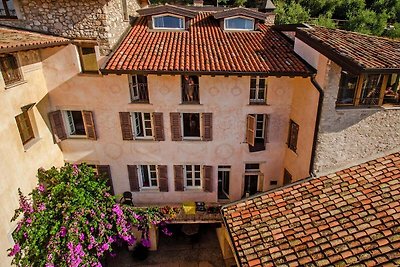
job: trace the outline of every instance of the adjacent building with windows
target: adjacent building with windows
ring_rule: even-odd
[[[317,70],[316,80],[323,91],[319,126],[313,168],[315,172],[320,174],[344,168],[351,164],[355,164],[397,151],[400,145],[400,139],[398,134],[400,129],[400,82],[400,42],[391,39],[375,37],[341,30],[335,30],[318,27],[307,27],[298,29],[296,36],[294,50],[312,66]]]

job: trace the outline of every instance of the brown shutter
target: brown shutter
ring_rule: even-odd
[[[268,114],[264,114],[265,119],[264,132],[264,143],[268,143],[269,142],[268,138],[269,138],[268,134],[269,128],[268,129],[269,124],[269,120],[270,118]]]
[[[202,116],[203,134],[203,138],[202,136],[203,141],[212,141],[212,113],[203,113]]]
[[[248,116],[247,114],[247,120],[246,137],[246,141],[249,145],[254,146],[255,140],[255,133],[256,121],[255,116],[249,114]]]
[[[110,187],[110,191],[112,195],[114,195],[114,191],[112,179],[110,167],[109,165],[97,165],[97,170],[99,175],[102,176],[107,179],[107,181],[106,185]]]
[[[157,141],[163,141],[165,140],[164,133],[163,114],[164,113],[160,113],[154,112],[153,115],[154,134],[154,139]]]
[[[65,129],[62,115],[61,111],[53,111],[55,112],[50,112],[49,115],[50,122],[53,133],[54,138],[56,143],[58,143],[63,140],[67,139],[67,135]]]
[[[84,123],[84,125],[86,133],[88,139],[93,140],[97,140],[97,136],[96,134],[94,122],[93,117],[93,112],[91,111],[82,111],[82,115]]]
[[[183,168],[183,166],[181,165],[174,165],[175,185],[175,191],[184,191]]]
[[[213,169],[212,166],[203,166],[203,177],[204,183],[203,187],[205,192],[212,192],[213,190],[212,182],[213,184],[212,173]]]
[[[298,124],[291,120],[290,121],[289,131],[288,140],[288,146],[291,150],[292,149],[295,153],[297,149],[297,142],[298,138],[299,126]]]
[[[131,116],[129,112],[121,112],[119,113],[120,117],[120,120],[122,135],[123,140],[133,140],[133,136],[131,120]]]
[[[168,175],[167,166],[165,165],[159,165],[158,167],[159,185],[160,192],[168,192]]]
[[[173,112],[175,113],[170,113],[171,127],[171,137],[172,141],[182,141],[181,122],[181,114],[179,113]]]
[[[128,175],[130,187],[130,191],[139,191],[139,184],[137,170],[137,166],[135,165],[128,165]]]

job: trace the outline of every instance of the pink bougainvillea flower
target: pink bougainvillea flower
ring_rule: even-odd
[[[67,232],[66,226],[65,228],[63,225],[60,229],[60,232],[59,233],[61,237],[65,237]]]
[[[18,243],[14,245],[11,251],[8,255],[9,256],[13,256],[20,252],[20,246]]]

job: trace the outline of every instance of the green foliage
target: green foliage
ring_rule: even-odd
[[[16,243],[14,247],[9,250],[9,256],[14,256],[12,263],[18,266],[44,266],[48,267],[61,266],[100,266],[99,259],[112,250],[111,246],[116,242],[124,241],[131,244],[135,241],[132,232],[132,227],[139,229],[142,233],[142,243],[149,244],[148,237],[148,230],[151,224],[158,225],[164,222],[165,216],[157,209],[136,209],[129,206],[122,206],[116,203],[114,197],[109,194],[105,179],[97,176],[92,168],[83,164],[79,166],[67,164],[59,169],[53,167],[49,170],[39,170],[38,174],[39,186],[26,197],[19,190],[20,206],[11,220],[19,222],[13,237]]]
[[[332,15],[329,11],[326,15],[321,15],[314,21],[313,22],[314,24],[328,28],[336,28],[336,24],[332,19]]]
[[[238,6],[237,7],[241,6],[245,6],[245,5],[247,1],[248,0],[235,0],[234,2],[234,6]]]
[[[355,15],[351,15],[347,24],[346,27],[349,30],[356,31],[362,33],[376,35],[380,36],[384,33],[387,23],[388,17],[386,13],[378,14],[371,10],[364,10]]]
[[[310,16],[308,10],[304,9],[300,4],[293,1],[286,3],[284,1],[280,1],[275,4],[277,8],[276,7],[275,13],[276,11],[276,21],[275,19],[276,24],[290,24],[307,22],[309,20]]]

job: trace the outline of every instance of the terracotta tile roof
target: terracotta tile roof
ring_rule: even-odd
[[[292,75],[309,76],[312,72],[294,52],[290,43],[278,32],[266,25],[260,25],[260,30],[253,32],[224,32],[220,27],[218,21],[212,17],[212,13],[200,12],[193,20],[192,25],[188,31],[156,31],[148,29],[146,20],[143,16],[137,21],[114,53],[102,68],[102,73],[125,73],[136,72],[159,73],[173,73],[190,72],[216,74],[222,74],[235,73],[239,74],[260,73],[274,75]]]
[[[336,29],[330,29],[314,26],[310,28],[302,28],[297,31],[296,37],[310,45],[326,56],[334,61],[344,61],[337,64],[343,63],[360,71],[374,71],[379,70],[400,71],[400,41],[396,41],[391,39],[373,36],[352,32]]]
[[[261,20],[265,21],[266,17],[266,13],[260,12],[257,10],[255,10],[247,8],[240,7],[236,7],[236,8],[227,9],[219,12],[214,13],[213,16],[214,18],[219,19],[236,16],[244,16]]]
[[[239,260],[242,266],[299,266],[382,266],[400,266],[400,152],[384,157],[322,177],[307,180],[222,207],[222,212]]]
[[[23,30],[7,28],[8,27],[0,27],[0,53],[6,53],[18,51],[22,50],[26,50],[38,48],[51,46],[55,46],[67,44],[70,42],[68,39],[60,37]]]

